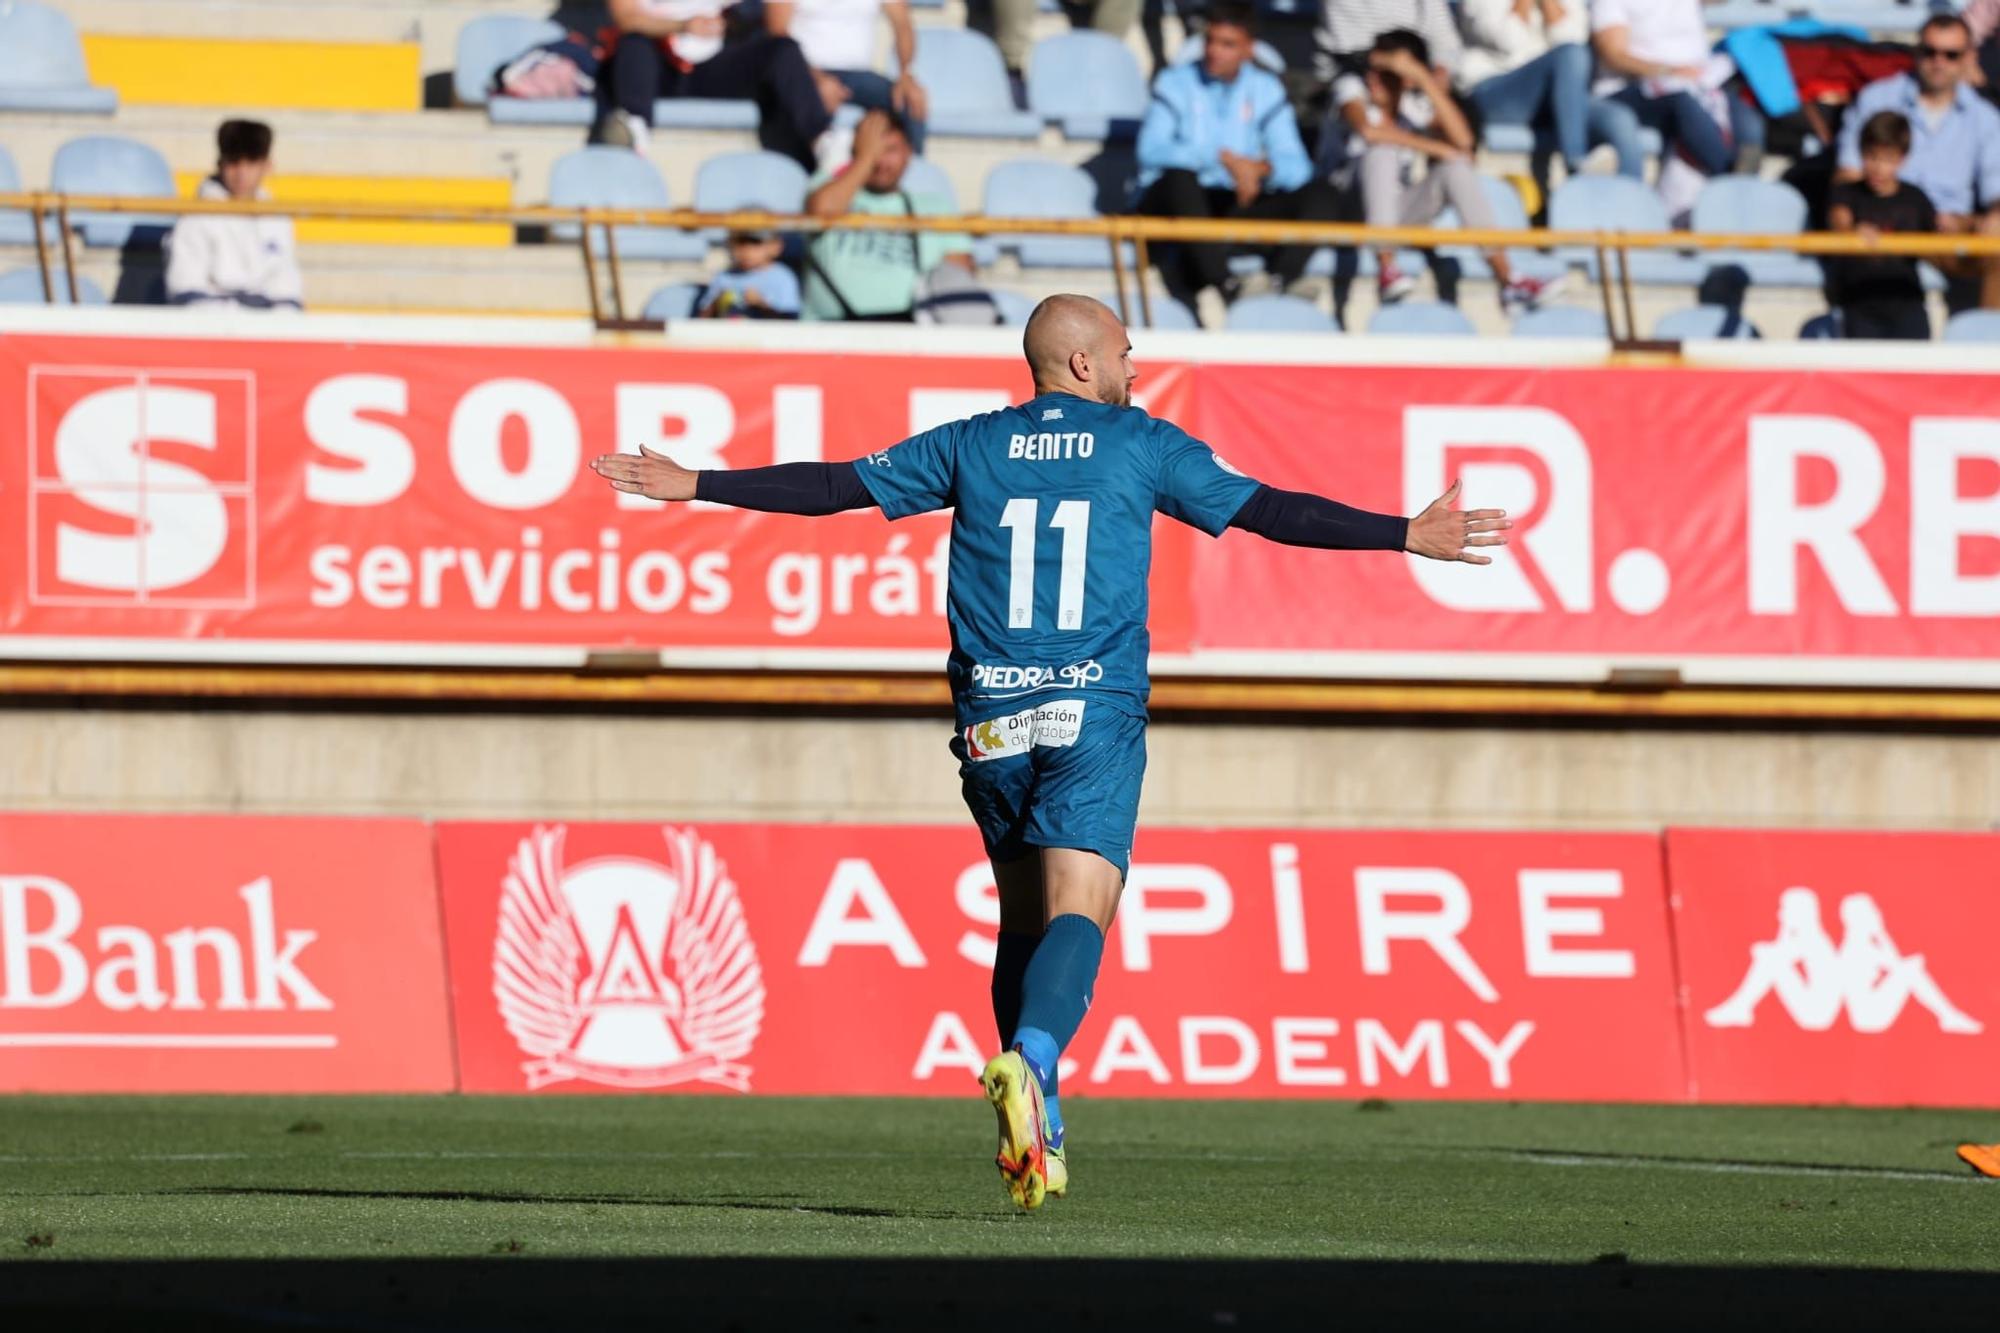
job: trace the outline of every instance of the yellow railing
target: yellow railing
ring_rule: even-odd
[[[539,206],[501,207],[369,203],[249,202],[0,192],[0,210],[31,213],[45,298],[53,299],[58,272],[67,279],[71,300],[77,296],[70,218],[77,213],[278,215],[291,217],[418,222],[497,222],[533,226],[575,225],[594,318],[602,328],[635,327],[625,314],[622,272],[614,227],[645,226],[687,229],[762,229],[809,234],[837,230],[1100,237],[1106,242],[1121,318],[1131,319],[1130,284],[1142,324],[1152,323],[1147,279],[1151,243],[1172,242],[1415,248],[1463,247],[1586,250],[1596,255],[1606,325],[1620,342],[1636,339],[1629,257],[1631,251],[1772,252],[1819,256],[2000,257],[2000,236],[1908,234],[1868,238],[1854,233],[1754,234],[1641,233],[1597,230],[1443,229],[1419,226],[1377,227],[1348,223],[1191,219],[1123,215],[1086,219],[1013,218],[984,215],[929,217],[869,215],[812,216],[750,211],[704,213],[689,209],[652,210]],[[603,227],[611,299],[608,313],[601,299],[592,231]],[[56,221],[62,262],[50,254],[44,220]],[[1618,339],[1614,297],[1628,333]],[[1129,242],[1136,264],[1125,262]]]

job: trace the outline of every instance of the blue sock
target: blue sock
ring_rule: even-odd
[[[1002,930],[999,934],[991,984],[992,1010],[1002,1048],[1011,1047],[1019,1022],[1022,1000],[1022,984],[1029,963],[1041,939],[1041,935]]]
[[[1103,950],[1104,936],[1096,924],[1082,915],[1065,914],[1051,921],[1023,976],[1021,1013],[1013,1040],[1032,1066],[1043,1091],[1056,1146],[1063,1140],[1058,1104],[1058,1066],[1061,1054],[1074,1036],[1087,1011]]]

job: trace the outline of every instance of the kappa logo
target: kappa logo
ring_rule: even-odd
[[[1879,905],[1866,893],[1847,894],[1838,905],[1843,934],[1836,946],[1823,925],[1819,895],[1811,888],[1791,887],[1779,896],[1777,934],[1773,939],[1752,944],[1750,967],[1734,993],[1704,1014],[1709,1027],[1750,1027],[1763,999],[1773,994],[1798,1027],[1810,1031],[1828,1031],[1844,1011],[1853,1030],[1870,1035],[1884,1032],[1896,1022],[1911,999],[1929,1011],[1946,1034],[1975,1035],[1984,1025],[1953,1005],[1931,975],[1923,954],[1904,955],[1889,936]]]
[[[1040,420],[1044,422],[1063,419],[1065,418],[1061,408],[1048,408],[1043,410]]]
[[[565,827],[539,828],[520,842],[502,886],[493,959],[494,992],[503,1021],[528,1060],[522,1067],[531,1090],[564,1080],[583,1080],[623,1088],[656,1088],[697,1080],[747,1092],[752,1069],[742,1063],[761,1028],[765,996],[761,967],[732,880],[711,846],[693,830],[663,827],[665,862],[613,855],[565,867],[562,856]]]

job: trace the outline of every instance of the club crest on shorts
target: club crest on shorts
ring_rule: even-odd
[[[663,827],[664,861],[609,855],[566,867],[561,856],[566,827],[538,827],[517,846],[502,885],[493,957],[493,989],[504,1024],[528,1059],[522,1066],[531,1090],[568,1079],[628,1088],[652,1088],[699,1080],[746,1092],[752,1070],[742,1062],[760,1030],[766,998],[759,961],[727,868],[695,830]]]

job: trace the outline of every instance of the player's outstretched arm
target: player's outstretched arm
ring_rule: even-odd
[[[590,466],[619,491],[664,501],[702,500],[754,510],[805,515],[825,515],[875,504],[853,463],[794,463],[742,470],[688,470],[642,445],[638,454],[617,453],[594,458]]]
[[[1503,546],[1509,541],[1505,531],[1513,525],[1503,509],[1486,509],[1464,511],[1453,508],[1461,489],[1461,482],[1454,480],[1448,490],[1421,513],[1410,520],[1404,549],[1411,553],[1438,560],[1463,562],[1482,565],[1491,564],[1491,557],[1468,548]]]
[[[1435,559],[1490,564],[1490,558],[1467,548],[1504,545],[1511,522],[1501,510],[1458,511],[1452,508],[1460,490],[1456,481],[1445,494],[1413,519],[1356,509],[1321,496],[1260,486],[1232,519],[1230,525],[1284,544],[1322,549],[1405,551]]]

